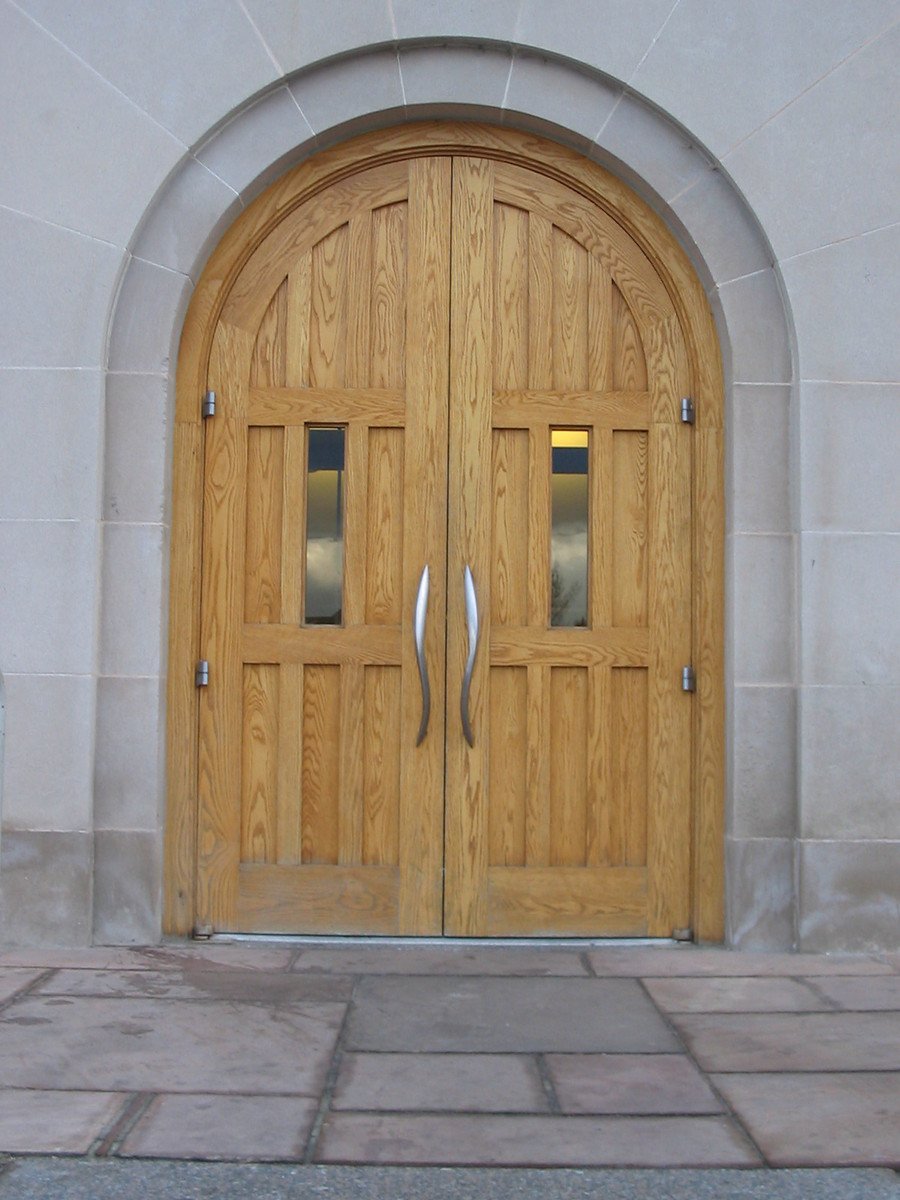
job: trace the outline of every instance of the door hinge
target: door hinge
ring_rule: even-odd
[[[684,397],[681,401],[681,419],[683,423],[693,425],[695,422],[695,406],[692,397]]]
[[[677,942],[693,942],[693,930],[689,927],[685,928],[675,928],[672,932],[672,939]]]
[[[206,940],[211,938],[213,933],[213,926],[208,923],[197,923],[194,928],[192,937],[196,940]]]
[[[209,664],[208,660],[199,660],[196,666],[195,673],[195,687],[206,687],[209,683]]]
[[[216,395],[215,391],[209,390],[205,394],[202,400],[201,407],[201,414],[204,419],[215,416],[216,410]]]
[[[696,675],[693,667],[689,665],[683,668],[682,675],[682,689],[683,691],[692,693],[696,691]]]

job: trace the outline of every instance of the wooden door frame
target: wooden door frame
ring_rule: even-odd
[[[720,942],[724,936],[724,392],[719,344],[705,292],[687,256],[663,221],[618,178],[575,152],[531,134],[481,124],[429,122],[380,131],[345,142],[298,165],[268,189],[232,224],[211,256],[196,287],[185,320],[178,357],[175,413],[167,703],[167,803],[164,856],[163,929],[169,935],[190,936],[194,931],[194,892],[197,852],[198,701],[193,669],[201,656],[199,563],[201,558],[204,433],[201,411],[213,333],[229,290],[252,252],[294,208],[339,180],[366,167],[427,154],[471,154],[516,163],[553,177],[585,196],[619,222],[647,256],[668,291],[685,336],[696,414],[693,454],[692,612],[693,660],[698,685],[693,701],[692,791],[692,930],[697,941]]]

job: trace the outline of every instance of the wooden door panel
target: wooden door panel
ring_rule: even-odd
[[[680,691],[680,666],[690,661],[690,462],[688,433],[678,422],[678,387],[688,388],[684,354],[668,295],[643,252],[607,214],[564,186],[516,165],[455,162],[450,475],[450,581],[471,563],[484,627],[471,693],[476,745],[467,746],[449,708],[447,820],[447,932],[469,935],[670,933],[681,921],[688,895],[689,702]],[[584,545],[584,627],[563,626],[563,585],[550,576],[557,545],[551,497],[556,444],[576,445],[561,434],[580,430],[587,462],[581,543],[566,542],[567,553]],[[461,603],[451,593],[448,666],[451,698],[461,683],[465,636]]]
[[[336,185],[320,203],[299,205],[253,253],[234,285],[218,328],[210,380],[220,400],[208,430],[203,627],[212,680],[201,701],[200,922],[217,929],[363,933],[439,933],[440,915],[443,724],[442,632],[444,617],[449,164],[437,159],[379,167]],[[420,692],[412,643],[412,610],[421,570],[427,562],[433,579],[427,650],[432,681],[432,722],[426,742],[415,747]],[[332,429],[329,451],[317,433],[317,475],[312,475],[313,430]]]

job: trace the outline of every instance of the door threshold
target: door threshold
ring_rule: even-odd
[[[669,938],[475,938],[449,937],[394,937],[347,935],[321,935],[253,934],[221,932],[199,940],[210,943],[286,944],[296,946],[366,947],[381,946],[392,948],[417,947],[463,947],[485,949],[504,947],[577,949],[637,947],[684,947],[694,944]]]

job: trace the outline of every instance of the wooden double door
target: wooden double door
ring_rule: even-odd
[[[659,935],[690,925],[691,700],[681,683],[691,652],[691,430],[680,418],[687,380],[685,346],[669,295],[640,245],[607,210],[539,166],[460,151],[407,156],[348,172],[271,223],[229,288],[212,335],[208,380],[217,408],[205,425],[200,645],[211,679],[200,695],[197,918],[205,929],[383,935]]]

